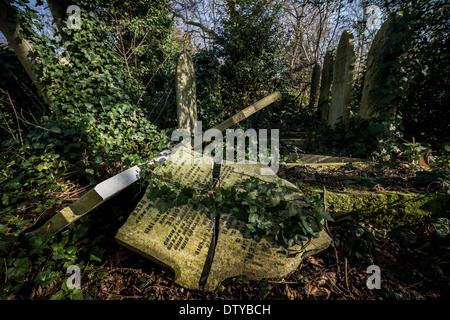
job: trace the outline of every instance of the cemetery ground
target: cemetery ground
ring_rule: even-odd
[[[28,225],[11,229],[2,228],[3,236],[1,246],[13,255],[18,254],[27,266],[33,264],[32,271],[29,266],[25,278],[18,277],[11,285],[24,284],[17,292],[9,293],[5,289],[4,298],[13,300],[66,299],[123,300],[256,300],[264,299],[351,300],[389,300],[444,299],[450,296],[450,257],[449,220],[445,218],[427,217],[412,227],[388,228],[357,219],[342,219],[327,223],[325,227],[333,241],[328,249],[303,260],[295,272],[282,279],[267,279],[252,282],[244,277],[236,277],[220,285],[212,292],[186,289],[174,283],[174,273],[169,269],[161,266],[119,245],[114,237],[142,196],[145,189],[137,183],[104,204],[51,239],[39,258],[24,255],[23,251],[30,253],[37,247],[20,244],[20,238],[13,238],[14,231],[25,231],[34,225],[41,223],[91,189],[88,182],[72,177],[72,187],[65,193],[57,195],[65,201],[49,208],[40,214],[34,214],[25,209],[19,216],[19,221],[28,221]],[[363,166],[349,164],[329,167],[312,167],[300,162],[293,165],[281,165],[278,173],[279,177],[298,184],[302,192],[321,190],[326,192],[345,191],[352,189],[381,192],[386,191],[410,193],[421,193],[441,191],[442,185],[436,180],[427,180],[416,173],[423,172],[417,165],[403,162],[390,167],[374,164]],[[81,290],[68,290],[66,283],[68,276],[65,272],[67,266],[74,263],[81,267]],[[370,275],[366,270],[371,265],[378,265],[381,271],[381,289],[369,289],[366,282]],[[20,276],[19,265],[14,267]],[[4,269],[4,274],[13,271]],[[76,260],[70,258],[76,253]]]

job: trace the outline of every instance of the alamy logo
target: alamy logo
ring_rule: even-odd
[[[66,281],[67,288],[70,290],[77,289],[81,289],[81,272],[80,268],[76,265],[72,265],[67,268],[67,269],[66,273],[71,275]]]
[[[245,131],[242,129],[226,129],[225,162],[227,164],[234,163],[238,164],[249,163],[261,163],[266,165],[270,165],[270,170],[261,170],[261,175],[270,175],[278,172],[279,166],[279,129],[270,129],[270,153],[269,148],[268,129],[261,129],[257,131],[254,129],[249,129]],[[197,121],[194,128],[193,147],[196,155],[193,163],[198,164],[208,159],[213,158],[216,164],[221,164],[224,159],[224,137],[220,130],[213,128],[208,130],[202,134],[202,121]],[[189,131],[182,129],[175,129],[171,136],[171,141],[179,141],[181,137],[182,140],[175,148],[185,145],[192,145],[192,140]],[[203,148],[202,144],[206,142],[210,143]],[[248,150],[246,147],[246,141],[248,141]]]
[[[67,8],[66,12],[68,15],[67,23],[67,27],[70,29],[80,29],[81,27],[81,12],[80,8],[76,5],[71,5]]]
[[[367,268],[366,273],[367,273],[372,275],[367,279],[366,283],[367,287],[371,290],[376,289],[381,289],[381,274],[380,267],[376,265],[372,265]]]

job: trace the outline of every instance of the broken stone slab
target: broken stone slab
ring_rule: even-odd
[[[195,210],[190,205],[178,206],[161,212],[148,200],[150,196],[148,189],[144,196],[125,223],[118,231],[116,238],[119,244],[153,261],[169,268],[174,271],[177,284],[187,288],[198,288],[209,250],[214,228],[214,220],[209,218],[206,212],[202,210]],[[182,182],[188,185],[206,186],[211,185],[213,174],[213,162],[201,162],[195,164],[196,153],[185,147],[180,147],[165,163],[154,171],[160,177]]]
[[[118,232],[116,238],[119,244],[155,262],[173,270],[175,275],[176,283],[187,288],[195,289],[199,287],[206,259],[208,255],[214,228],[214,220],[209,218],[206,212],[194,210],[190,205],[180,206],[170,209],[165,212],[161,212],[146,201],[147,193]]]
[[[219,179],[221,187],[229,187],[234,185],[238,185],[242,183],[246,180],[252,177],[256,177],[263,182],[277,184],[275,183],[280,182],[282,186],[285,186],[293,189],[298,190],[296,186],[290,182],[286,180],[280,179],[272,169],[266,165],[259,163],[252,163],[248,162],[243,164],[237,163],[223,163],[221,166],[220,177]]]
[[[37,234],[41,234],[46,232],[50,233],[54,233],[58,232],[91,211],[135,182],[139,180],[141,171],[138,166],[134,166],[100,183],[81,197],[80,199],[66,207],[56,214],[37,230],[29,233],[26,235]]]
[[[303,259],[328,248],[331,243],[331,239],[325,231],[321,231],[318,238],[313,238],[302,245],[289,248],[297,254],[288,256],[278,247],[264,238],[258,242],[252,239],[244,239],[245,222],[237,219],[234,214],[226,214],[220,216],[217,242],[205,290],[214,290],[220,283],[237,276],[244,276],[250,280],[259,280],[272,278],[282,278],[287,276],[297,269]],[[275,183],[279,178],[275,175],[266,175],[262,176],[258,175],[259,168],[251,164],[243,165],[222,165],[220,176],[221,186],[239,185],[243,180],[242,175],[255,177],[269,183]],[[282,185],[298,190],[296,186],[286,180],[282,180]],[[295,193],[290,200],[295,201]]]
[[[204,288],[208,290],[214,290],[218,284],[230,277],[243,275],[255,280],[274,277],[283,277],[294,271],[304,257],[324,249],[330,244],[331,240],[325,232],[320,233],[320,238],[313,239],[301,247],[295,248],[299,253],[295,258],[286,255],[263,239],[259,242],[243,238],[243,224],[231,214],[210,219],[206,212],[195,210],[189,205],[175,207],[160,213],[144,196],[132,214],[118,232],[116,238],[120,244],[154,261],[172,269],[175,274],[175,283],[190,289]],[[212,166],[207,163],[194,164],[195,157],[191,149],[179,149],[163,165],[160,174],[182,182],[207,185],[211,181],[213,172]],[[222,164],[219,180],[222,187],[237,184],[252,176],[270,184],[280,180],[272,170],[272,175],[267,174],[271,167],[258,163],[246,164]],[[293,184],[283,180],[284,185],[295,188]],[[176,156],[179,151],[183,150],[183,156]]]
[[[310,256],[328,248],[332,240],[324,230],[321,231],[319,238],[314,238],[308,242],[303,246],[295,246],[290,249],[298,254],[290,256],[288,256],[279,248],[265,239],[257,242],[252,239],[245,239],[242,235],[246,225],[241,221],[237,220],[232,214],[220,216],[220,222],[218,240],[213,261],[205,290],[213,291],[220,284],[231,278],[239,276],[244,276],[250,280],[255,280],[283,278],[288,276],[298,268],[302,260]]]

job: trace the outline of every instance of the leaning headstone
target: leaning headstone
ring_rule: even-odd
[[[303,245],[293,248],[298,254],[294,256],[287,255],[272,243],[263,239],[258,242],[243,237],[245,223],[237,219],[233,213],[225,214],[212,219],[202,210],[196,210],[192,205],[175,206],[164,211],[157,208],[147,191],[144,196],[126,222],[119,230],[116,238],[120,244],[164,266],[171,268],[175,274],[175,283],[190,289],[199,289],[214,290],[218,284],[231,277],[246,276],[250,279],[257,280],[268,278],[284,277],[297,269],[302,259],[328,247],[331,241],[330,237],[323,230],[318,238],[314,238]],[[181,147],[156,170],[154,174],[163,175],[175,180],[193,185],[201,185],[206,186],[211,183],[213,175],[213,158],[198,164],[194,164],[195,153],[189,149]],[[264,165],[267,171],[271,168],[262,164],[222,164],[219,177],[220,185],[224,187],[238,184],[250,177],[256,177],[264,182],[271,183],[280,179],[275,175],[258,175]],[[290,201],[300,201],[301,192],[291,193]],[[288,187],[297,188],[283,179],[282,184]]]
[[[320,64],[316,62],[313,69],[311,79],[310,95],[309,108],[311,110],[315,110],[317,101],[318,101],[319,91],[320,80],[322,68]]]
[[[384,52],[382,52],[387,42],[394,38],[397,32],[395,30],[395,26],[399,21],[401,17],[400,15],[392,15],[383,24],[377,33],[372,43],[368,54],[367,63],[367,68],[364,81],[362,96],[360,107],[360,117],[367,119],[378,116],[378,114],[374,112],[375,106],[375,102],[373,90],[375,89],[377,83],[382,79],[378,67],[382,62],[381,60]]]
[[[332,93],[330,111],[329,109],[328,123],[333,129],[340,120],[345,124],[348,123],[350,115],[350,104],[351,100],[354,71],[354,67],[356,62],[356,58],[354,48],[354,39],[351,31],[345,30],[342,35],[337,50],[336,58],[333,67],[333,74]]]
[[[322,120],[326,122],[328,120],[328,116],[330,104],[330,92],[331,84],[333,73],[333,57],[331,51],[327,51],[325,55],[322,70],[320,89],[318,102],[318,106],[319,114]]]
[[[176,73],[176,102],[177,106],[178,128],[188,130],[193,136],[194,132],[194,126],[197,119],[196,87],[194,66],[191,57],[188,53],[184,53],[178,58]]]
[[[265,97],[252,104],[221,123],[215,126],[214,128],[219,130],[224,131],[229,128],[244,120],[252,115],[257,112],[271,104],[277,100],[281,97],[281,92],[277,91]]]

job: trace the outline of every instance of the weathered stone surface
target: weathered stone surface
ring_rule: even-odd
[[[208,217],[205,212],[193,210],[191,206],[187,205],[174,207],[162,213],[149,201],[146,193],[126,222],[117,232],[116,239],[120,244],[141,255],[173,270],[178,284],[188,288],[198,288],[211,241],[214,227],[214,221]],[[206,185],[211,183],[212,175],[212,163],[201,163],[194,165],[194,154],[185,148],[181,148],[168,159],[157,173],[161,175],[171,174],[171,179],[193,185]]]
[[[303,258],[327,248],[331,240],[325,232],[321,233],[319,238],[313,239],[301,247],[292,248],[300,253],[294,257],[288,256],[264,239],[258,242],[243,237],[244,222],[239,221],[231,214],[221,216],[219,220],[209,218],[205,212],[193,210],[189,205],[172,208],[164,212],[160,212],[144,197],[119,231],[116,238],[122,245],[154,261],[174,270],[177,284],[188,288],[197,289],[200,285],[207,290],[214,290],[218,284],[230,277],[243,275],[255,280],[266,278],[284,277],[295,270]],[[174,179],[196,185],[199,183],[205,186],[211,183],[213,170],[212,161],[193,165],[195,158],[193,151],[180,147],[166,162],[156,174],[169,175]],[[267,174],[269,167],[262,164],[222,164],[219,178],[221,186],[228,186],[239,183],[252,176],[266,182],[273,183],[280,179],[274,174]],[[294,185],[285,180],[281,183],[297,190]],[[297,201],[294,194],[290,201]],[[262,169],[266,175],[260,175]]]
[[[343,157],[326,156],[322,155],[306,154],[301,154],[300,158],[307,163],[339,163],[362,162],[367,161],[359,158]]]
[[[356,164],[368,163],[368,161],[364,159],[359,158],[343,157],[338,157],[321,155],[309,154],[290,154],[285,157],[285,161],[288,161],[286,165],[304,165],[323,166],[327,166],[344,165],[349,163]],[[300,158],[301,162],[295,162]]]
[[[135,166],[128,169],[119,174],[112,177],[100,183],[93,189],[89,191],[79,199],[56,214],[37,230],[31,233],[45,233],[43,232],[55,233],[59,232],[73,222],[79,219],[100,205],[132,184],[139,179],[140,171],[139,167]]]
[[[320,64],[316,62],[313,68],[311,79],[309,107],[310,110],[315,110],[316,108],[317,103],[319,95],[320,81],[321,76],[322,68]]]
[[[178,128],[188,130],[192,135],[194,132],[194,126],[197,119],[196,85],[194,66],[191,57],[188,53],[184,53],[178,58],[176,73],[176,100],[177,106]]]
[[[360,107],[360,117],[368,119],[376,116],[379,114],[374,112],[375,106],[375,100],[373,95],[373,91],[378,81],[382,80],[381,76],[378,72],[379,70],[378,65],[382,63],[382,57],[379,51],[382,50],[388,40],[394,38],[397,33],[395,26],[402,17],[399,15],[392,15],[383,24],[377,33],[372,43],[368,54],[367,65],[367,69],[364,80],[362,97]],[[391,89],[395,91],[395,88]]]
[[[293,138],[289,139],[280,139],[280,144],[289,148],[295,147],[302,148],[306,147],[310,141],[307,139],[298,139]]]
[[[342,35],[337,50],[336,58],[333,67],[333,77],[331,103],[328,118],[328,123],[333,129],[340,119],[341,119],[344,124],[348,124],[350,113],[350,104],[351,100],[354,71],[354,67],[356,62],[356,56],[354,50],[354,40],[352,32],[348,30],[345,30]]]
[[[333,57],[331,51],[327,51],[325,55],[323,65],[321,79],[320,89],[318,103],[318,108],[320,116],[322,121],[328,121],[328,116],[330,105],[330,93],[331,83],[333,75]]]
[[[314,238],[300,246],[290,248],[296,255],[288,256],[278,247],[264,239],[258,242],[242,237],[245,229],[245,222],[239,220],[232,214],[220,216],[219,232],[214,256],[206,286],[206,290],[213,290],[222,282],[231,277],[244,276],[251,280],[259,280],[267,278],[283,278],[296,270],[303,259],[311,255],[326,249],[331,244],[331,239],[325,231],[320,232],[320,238]],[[238,184],[247,178],[253,176],[266,182],[274,182],[280,179],[275,175],[269,175],[259,176],[258,171],[261,169],[251,163],[250,165],[222,165],[221,172],[221,186],[228,186]],[[296,186],[283,179],[281,184],[297,190]],[[297,201],[294,194],[291,201]]]

